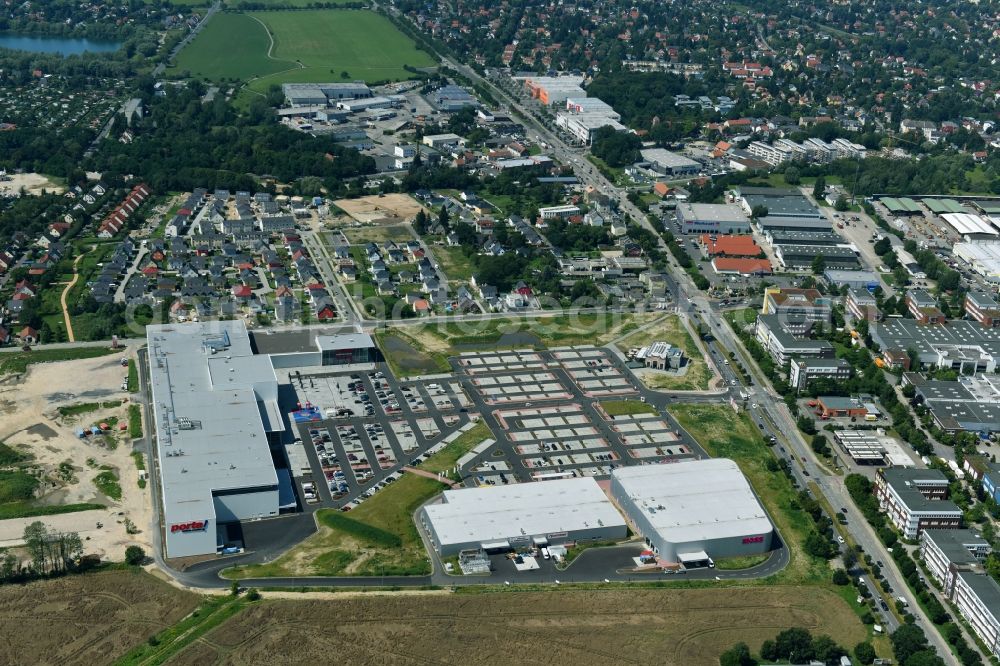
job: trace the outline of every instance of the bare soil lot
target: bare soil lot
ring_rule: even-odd
[[[34,504],[47,506],[86,503],[104,504],[108,510],[36,518],[56,529],[72,526],[74,514],[80,521],[76,529],[84,539],[84,552],[112,560],[122,560],[126,546],[136,544],[149,551],[149,526],[152,518],[149,490],[138,487],[138,475],[128,432],[117,430],[117,423],[127,422],[128,393],[120,388],[127,371],[118,361],[130,350],[118,354],[78,360],[31,364],[24,375],[11,374],[0,376],[0,440],[19,453],[29,456],[23,467],[38,474],[41,484],[35,493]],[[0,538],[5,546],[16,545],[24,524],[36,519],[15,519],[0,522]],[[119,500],[100,492],[94,481],[104,471],[116,475],[122,492]],[[110,434],[79,439],[75,431],[105,422],[111,426]],[[123,522],[127,516],[141,532],[136,535],[128,535]]]
[[[411,220],[423,208],[415,199],[405,194],[387,194],[380,196],[375,195],[351,199],[334,200],[333,204],[358,222],[366,223],[380,220],[390,224]]]
[[[48,664],[87,665],[111,663],[117,658],[155,633],[176,622],[193,610],[201,597],[172,587],[139,570],[106,572],[65,577],[61,579],[0,587],[0,626],[4,627],[0,650],[0,664]]]
[[[173,665],[254,663],[264,657],[270,664],[296,664],[326,661],[335,653],[339,663],[365,664],[412,663],[624,664],[649,663],[691,666],[717,666],[719,655],[737,641],[746,641],[755,652],[763,640],[790,626],[803,626],[816,634],[827,633],[842,645],[852,646],[865,638],[866,632],[844,601],[825,589],[796,587],[755,588],[747,589],[588,590],[410,596],[340,596],[337,601],[295,601],[267,599],[233,618],[172,659]]]
[[[23,189],[27,194],[36,196],[48,192],[59,194],[65,191],[64,187],[44,175],[30,172],[21,174],[9,174],[0,180],[0,195],[9,196],[16,196]]]

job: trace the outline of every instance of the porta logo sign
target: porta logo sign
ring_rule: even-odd
[[[170,529],[171,533],[184,532],[203,531],[207,530],[208,522],[207,520],[204,521],[195,521],[184,523],[171,524]]]
[[[748,537],[743,538],[742,543],[747,544],[762,543],[764,540],[764,536],[754,536]]]

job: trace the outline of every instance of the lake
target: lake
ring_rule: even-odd
[[[82,38],[77,38],[54,36],[21,35],[8,33],[0,33],[0,48],[14,49],[31,52],[59,54],[63,56],[81,54],[85,52],[97,53],[117,51],[121,46],[121,42],[107,41],[98,41]]]

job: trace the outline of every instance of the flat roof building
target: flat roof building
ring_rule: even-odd
[[[612,540],[624,538],[627,533],[625,521],[592,476],[511,485],[445,490],[440,503],[427,505],[420,510],[420,519],[436,551],[445,558],[464,550],[481,548],[488,551],[503,551],[525,547],[552,545],[589,540]]]
[[[759,206],[766,207],[769,217],[780,217],[825,219],[822,213],[800,191],[792,189],[745,187],[741,187],[739,191],[739,200],[745,211],[750,214],[753,209]]]
[[[793,359],[808,358],[833,358],[836,350],[829,341],[821,339],[810,339],[808,335],[816,320],[806,318],[801,315],[762,314],[757,316],[755,332],[757,339],[778,365],[783,367]]]
[[[268,356],[254,356],[243,320],[147,326],[152,403],[157,439],[157,467],[162,487],[163,523],[168,558],[214,553],[225,540],[220,527],[227,523],[277,516],[279,512],[278,478],[270,453],[269,440],[285,430],[278,406],[278,384]]]
[[[801,231],[778,228],[770,228],[764,232],[764,239],[772,246],[783,245],[799,245],[828,246],[841,245],[845,243],[845,239],[840,235],[832,230],[822,231]]]
[[[545,76],[532,76],[525,79],[525,85],[532,97],[538,99],[543,105],[562,105],[569,98],[579,99],[588,97],[582,86],[584,76],[559,76],[555,77]]]
[[[827,283],[834,287],[839,288],[846,286],[855,289],[869,291],[873,291],[880,286],[879,276],[874,272],[865,270],[844,270],[831,268],[824,271],[823,276]]]
[[[963,375],[975,372],[993,372],[997,366],[997,360],[1000,356],[1000,329],[982,327],[979,323],[966,320],[948,320],[946,324],[936,324],[924,325],[913,319],[889,318],[881,322],[874,323],[869,327],[872,338],[883,351],[901,351],[916,350],[918,358],[911,359],[911,363],[959,370]]]
[[[822,257],[824,266],[834,267],[843,269],[861,266],[856,252],[852,248],[844,246],[829,246],[795,245],[787,244],[774,247],[774,252],[776,257],[787,270],[811,270],[818,257]]]
[[[818,379],[843,380],[851,378],[852,372],[852,367],[845,359],[829,358],[806,358],[791,361],[789,373],[789,384],[801,392],[812,381]]]
[[[681,203],[677,205],[676,214],[686,233],[720,233],[725,234],[740,233],[745,234],[750,232],[750,220],[739,207],[733,204],[723,204]]]
[[[832,300],[824,295],[816,289],[771,287],[765,290],[761,314],[778,314],[786,316],[799,316],[812,321],[830,322],[832,312]]]
[[[832,228],[831,222],[827,218],[769,215],[755,219],[755,223],[761,232],[766,235],[774,231],[793,232],[818,232],[822,231],[831,232]]]
[[[904,373],[903,384],[911,384],[915,387],[916,395],[922,398],[936,424],[945,431],[1000,432],[1000,387],[994,374],[986,374],[971,376],[960,376],[957,381],[934,380],[928,379],[917,373]]]
[[[671,563],[704,564],[711,558],[722,558],[765,553],[771,549],[773,530],[771,522],[746,479],[734,461],[726,459],[707,459],[674,463],[624,467],[613,470],[611,477],[611,495],[660,560]]]
[[[874,491],[882,510],[905,538],[916,539],[924,529],[936,528],[943,529],[955,529],[961,526],[963,511],[947,498],[948,480],[941,471],[933,469],[915,469],[889,468],[877,470]]]
[[[695,174],[702,170],[702,166],[699,162],[670,151],[661,148],[641,149],[641,154],[643,161],[648,162],[653,170],[666,175],[686,175]]]

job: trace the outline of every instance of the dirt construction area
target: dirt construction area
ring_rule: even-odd
[[[0,196],[18,196],[22,189],[28,194],[36,196],[48,192],[59,194],[66,189],[54,182],[44,175],[35,173],[24,173],[22,174],[11,174],[0,176]]]
[[[39,517],[0,520],[0,547],[18,546],[25,525],[39,519],[52,529],[80,532],[86,554],[99,554],[103,559],[122,560],[126,546],[136,544],[150,552],[149,527],[151,520],[151,503],[148,488],[139,488],[139,476],[128,431],[119,428],[128,422],[129,393],[121,388],[128,369],[119,364],[124,352],[89,359],[31,364],[24,375],[0,375],[0,441],[24,457],[18,467],[41,480],[30,503],[44,506],[83,503],[103,504],[107,509]],[[105,431],[80,438],[77,431],[104,425]],[[125,518],[130,519],[139,531],[133,535],[126,534]],[[98,485],[116,495],[115,478],[122,497],[115,499],[98,489]]]
[[[384,222],[389,224],[412,220],[423,207],[409,195],[403,194],[386,194],[381,196],[368,196],[355,199],[344,199],[333,201],[335,205],[356,221],[363,223]]]
[[[449,595],[352,597],[333,595],[335,600],[269,600],[253,605],[181,652],[170,662],[173,666],[209,664],[247,664],[265,658],[269,664],[297,664],[328,661],[333,653],[341,664],[402,664],[423,663],[624,664],[649,663],[690,666],[717,666],[719,655],[738,641],[745,641],[757,652],[762,641],[789,627],[798,626],[830,636],[841,645],[852,646],[866,637],[866,630],[841,598],[821,588],[754,587],[742,589],[631,590],[474,593]]]
[[[61,579],[0,587],[0,625],[6,629],[0,642],[0,664],[53,664],[80,665],[109,664],[132,648],[146,641],[149,636],[175,623],[194,609],[201,597],[178,589],[137,570],[99,573],[65,577]]]

